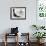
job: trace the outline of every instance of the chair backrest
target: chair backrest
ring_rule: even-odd
[[[14,28],[11,28],[11,34],[19,33],[18,32],[18,27]]]

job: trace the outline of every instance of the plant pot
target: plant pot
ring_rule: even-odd
[[[44,40],[46,39],[40,39],[40,43],[44,43]]]
[[[40,44],[43,43],[45,39],[39,39],[36,41]]]
[[[37,39],[37,43],[40,43],[40,39]]]

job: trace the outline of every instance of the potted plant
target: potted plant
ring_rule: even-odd
[[[40,41],[43,37],[46,38],[43,36],[46,36],[45,34],[46,34],[45,32],[35,32],[33,35],[36,37],[38,42],[40,43]]]
[[[32,25],[32,27],[36,29],[37,31],[38,29],[37,25]]]
[[[45,29],[45,26],[41,26],[33,25],[31,26],[37,30],[41,29]]]

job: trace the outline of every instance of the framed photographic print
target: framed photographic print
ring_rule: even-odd
[[[46,18],[46,0],[38,0],[37,3],[37,14],[39,18]]]
[[[36,24],[39,25],[44,25],[42,26],[46,25],[46,0],[37,0],[36,8],[37,10],[36,20]]]
[[[11,7],[10,10],[10,19],[15,20],[22,20],[26,19],[26,7]]]

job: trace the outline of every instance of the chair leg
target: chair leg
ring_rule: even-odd
[[[4,43],[5,41],[5,46],[7,46],[7,32],[5,35],[5,40]]]
[[[5,46],[7,46],[7,42],[5,40]]]

